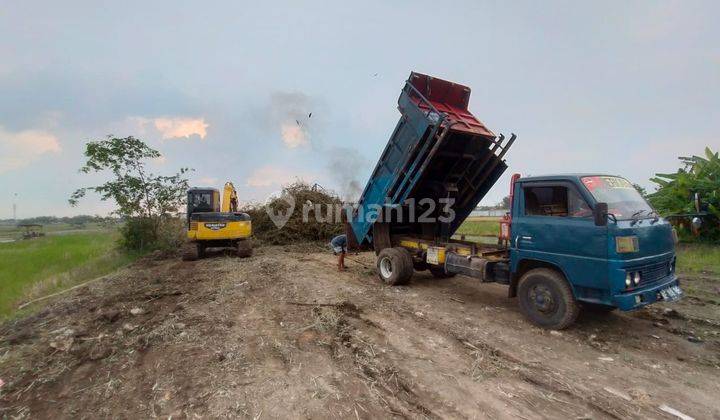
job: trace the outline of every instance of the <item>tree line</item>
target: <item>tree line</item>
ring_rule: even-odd
[[[62,217],[52,216],[42,216],[13,220],[15,219],[4,219],[0,220],[0,224],[8,225],[23,224],[36,224],[47,225],[58,224],[83,225],[92,223],[99,224],[117,223],[121,220],[116,217],[105,217],[97,215],[79,215]]]

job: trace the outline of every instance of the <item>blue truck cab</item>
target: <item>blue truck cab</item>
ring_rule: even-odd
[[[566,281],[575,300],[583,305],[606,309],[633,310],[660,300],[670,301],[678,299],[682,295],[675,269],[675,247],[676,235],[668,222],[660,218],[629,181],[619,176],[591,174],[571,174],[518,178],[513,189],[509,250],[509,258],[511,277],[511,295],[519,295],[530,306],[525,310],[542,312],[552,306],[559,292],[550,290],[541,280],[534,286],[519,287],[529,272],[539,269],[554,271]]]
[[[414,72],[407,80],[397,101],[401,116],[358,201],[347,218],[346,231],[349,246],[371,247],[377,255],[377,275],[387,285],[408,284],[414,272],[429,271],[435,278],[448,278],[459,274],[485,282],[508,284],[510,297],[516,297],[523,314],[536,325],[551,329],[562,329],[572,324],[582,308],[632,310],[655,302],[677,300],[682,294],[675,271],[674,232],[669,224],[657,215],[629,181],[619,176],[596,174],[576,174],[527,177],[513,176],[511,184],[511,211],[500,223],[497,245],[466,241],[453,235],[507,168],[504,156],[518,136],[497,136],[468,110],[470,87]]]

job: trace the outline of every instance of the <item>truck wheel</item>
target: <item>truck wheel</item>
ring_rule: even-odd
[[[248,240],[240,240],[237,244],[237,253],[238,257],[242,258],[246,258],[251,256],[252,254],[252,245],[250,241]]]
[[[440,279],[455,277],[456,273],[447,273],[444,268],[445,267],[439,266],[431,266],[430,265],[429,270],[434,277]]]
[[[378,276],[385,284],[392,285],[402,285],[408,283],[413,273],[413,265],[412,258],[408,251],[403,248],[395,247],[397,248],[384,248],[379,254],[377,261]]]
[[[537,325],[543,328],[557,330],[567,328],[575,321],[579,313],[579,306],[574,297],[572,290],[562,275],[554,270],[543,268],[538,268],[529,271],[523,275],[519,282],[518,289],[518,295],[520,308],[524,315]]]
[[[204,244],[198,243],[197,246],[197,258],[200,259],[205,258],[206,254],[206,247]]]

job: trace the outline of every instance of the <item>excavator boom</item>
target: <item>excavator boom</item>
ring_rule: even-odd
[[[236,190],[232,182],[226,182],[224,186],[223,192],[222,205],[221,212],[238,212],[238,199]]]

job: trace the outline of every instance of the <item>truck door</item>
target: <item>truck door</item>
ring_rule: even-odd
[[[560,268],[574,289],[576,298],[600,303],[609,299],[607,279],[607,228],[595,226],[589,201],[571,182],[562,181],[558,182],[522,182],[520,191],[516,192],[519,197],[513,218],[511,235],[511,249],[514,269],[517,269],[517,264],[524,259],[538,260],[550,263]]]

